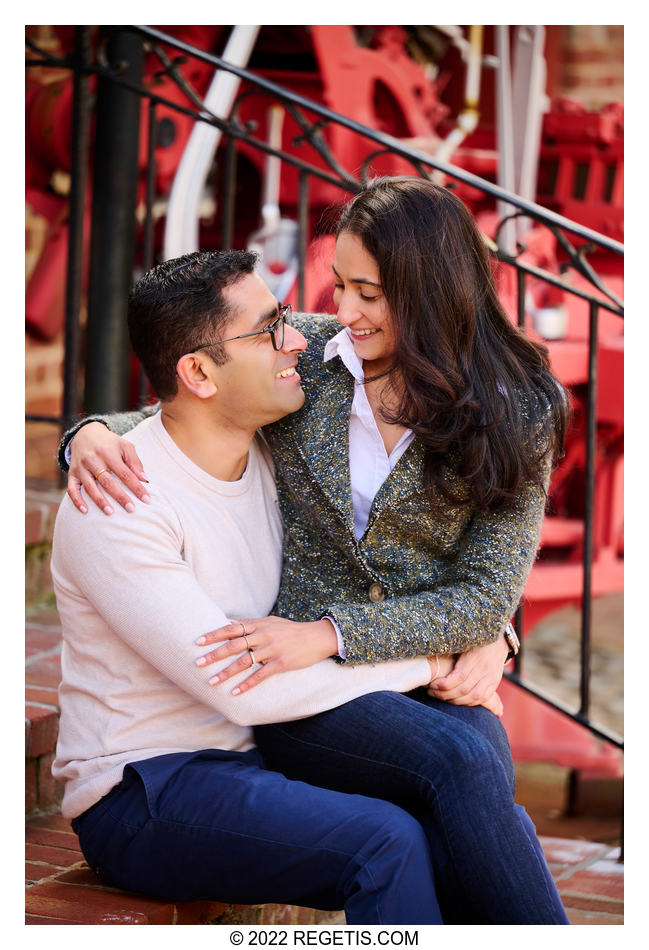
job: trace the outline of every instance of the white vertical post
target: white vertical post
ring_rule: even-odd
[[[515,191],[523,198],[534,202],[536,195],[537,175],[543,113],[546,109],[545,85],[546,81],[546,66],[544,56],[545,27],[541,26],[519,26],[516,30],[514,57],[513,99],[513,140],[515,175]],[[518,220],[518,237],[531,226],[529,220]]]
[[[496,52],[498,63],[496,78],[496,104],[498,163],[498,183],[504,190],[515,192],[512,103],[512,90],[509,43],[509,26],[498,24],[495,28],[496,36]],[[507,252],[513,254],[516,250],[516,230],[514,221],[508,221],[500,231],[499,246]],[[512,206],[498,201],[498,213],[501,218],[509,214],[514,210]]]
[[[197,120],[187,142],[172,185],[167,211],[164,240],[163,258],[167,260],[198,250],[199,218],[200,202],[207,177],[221,137],[221,130]],[[227,118],[234,103],[241,81],[237,76],[224,70],[218,70],[205,98],[205,106],[218,118]],[[234,26],[222,57],[227,63],[241,67],[247,65],[259,32],[260,26]]]

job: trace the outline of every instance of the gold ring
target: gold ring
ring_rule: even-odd
[[[105,472],[110,471],[106,468],[104,468],[94,476],[97,481],[102,473],[103,474]]]
[[[242,621],[237,621],[241,624],[243,631],[243,635],[245,638],[247,631],[245,625]]]
[[[253,651],[250,647],[248,650],[251,660],[251,666],[254,666],[256,662],[255,659]]]
[[[250,651],[251,648],[247,637],[245,633],[244,632],[243,637],[246,643],[246,649]]]

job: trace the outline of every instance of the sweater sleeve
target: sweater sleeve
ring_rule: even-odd
[[[508,510],[474,516],[468,528],[460,554],[449,566],[442,583],[428,590],[390,598],[378,603],[357,604],[343,601],[329,605],[326,611],[339,625],[345,647],[347,663],[375,662],[397,657],[464,652],[472,647],[492,642],[501,634],[517,608],[536,556],[546,500],[544,487],[528,483]],[[545,485],[549,479],[549,462]]]
[[[79,421],[64,433],[59,444],[57,458],[60,469],[66,474],[69,469],[69,464],[66,455],[66,449],[78,431],[85,425],[92,422],[99,422],[103,424],[111,431],[120,436],[129,431],[145,419],[159,411],[161,405],[157,403],[138,410],[126,412],[107,414],[96,414],[88,416]]]
[[[208,596],[183,558],[181,533],[171,514],[161,517],[155,500],[134,520],[120,510],[108,519],[98,511],[81,515],[65,497],[56,523],[52,563],[52,570],[61,620],[73,637],[82,604],[90,608],[100,642],[115,635],[176,686],[236,724],[247,726],[307,717],[342,704],[367,693],[382,690],[405,692],[428,683],[431,671],[424,657],[359,668],[344,667],[329,659],[307,669],[276,674],[258,686],[238,696],[232,696],[233,687],[248,676],[247,670],[218,686],[210,686],[207,680],[230,661],[204,669],[194,664],[201,651],[194,643],[197,637],[228,622],[223,610]]]

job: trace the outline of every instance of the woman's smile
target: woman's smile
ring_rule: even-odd
[[[394,351],[394,337],[389,308],[381,284],[378,265],[357,235],[343,231],[337,238],[333,269],[335,282],[334,299],[339,324],[347,329],[351,339],[366,370],[371,366],[371,372],[381,371],[384,365],[389,365]]]

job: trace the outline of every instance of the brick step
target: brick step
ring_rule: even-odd
[[[549,866],[571,924],[576,925],[622,925],[624,921],[624,865],[620,858],[620,848],[600,843],[572,839],[541,837],[540,840]]]
[[[295,924],[344,923],[343,914],[283,904],[249,905],[234,905],[213,901],[181,902],[165,901],[105,886],[84,861],[77,838],[67,821],[58,813],[34,818],[27,822],[26,841],[26,924],[100,925],[185,924]]]
[[[105,886],[83,860],[76,835],[59,813],[31,818],[27,823],[26,841],[26,924],[134,925],[149,924],[271,924],[276,925],[315,924],[328,925],[344,923],[344,915],[289,905],[233,905],[210,901],[188,902],[163,901]],[[556,838],[541,838],[542,845],[572,924],[608,925],[624,923],[624,904],[623,899],[624,867],[618,860],[619,850],[604,844]]]
[[[62,489],[35,487],[26,487],[25,499],[25,593],[27,607],[34,607],[54,604],[54,598],[50,570],[50,563],[52,536],[57,510],[64,493]]]
[[[36,811],[48,811],[60,803],[62,788],[54,780],[51,774],[51,765],[54,757],[59,722],[58,688],[61,677],[60,657],[61,647],[61,628],[58,614],[54,607],[29,613],[26,620],[25,697],[25,808],[27,816]]]

